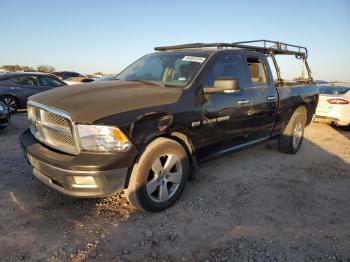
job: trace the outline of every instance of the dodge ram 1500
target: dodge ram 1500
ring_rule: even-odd
[[[33,168],[33,174],[47,185],[65,194],[77,197],[103,197],[123,190],[132,206],[146,211],[160,211],[172,205],[180,196],[192,170],[196,169],[197,165],[211,158],[216,157],[276,138],[280,152],[295,154],[302,144],[304,127],[312,121],[318,101],[318,88],[314,84],[307,61],[307,49],[303,47],[265,40],[233,43],[192,44],[154,48],[157,52],[145,56],[130,65],[113,80],[59,88],[32,96],[28,102],[28,116],[31,127],[21,135],[20,140],[26,158]],[[275,58],[278,55],[292,55],[304,63],[308,71],[308,80],[290,87],[281,78],[279,68]],[[278,76],[275,82],[267,58],[273,61]]]

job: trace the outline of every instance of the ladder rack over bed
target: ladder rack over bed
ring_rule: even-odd
[[[283,80],[281,77],[280,69],[276,60],[275,55],[294,55],[298,59],[302,60],[307,70],[308,74],[308,78],[307,83],[314,83],[311,74],[311,70],[308,64],[307,59],[308,55],[308,51],[306,47],[296,45],[288,44],[283,42],[267,40],[254,40],[250,41],[245,41],[230,43],[197,43],[178,45],[171,46],[155,47],[155,51],[164,51],[177,50],[199,48],[219,48],[217,49],[231,48],[242,49],[252,51],[262,52],[271,57],[275,67],[277,75],[277,85],[283,85]]]

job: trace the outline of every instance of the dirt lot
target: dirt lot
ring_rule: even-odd
[[[135,212],[131,209],[122,195],[96,200],[80,200],[64,196],[50,189],[32,177],[30,168],[23,158],[18,141],[18,136],[27,126],[25,114],[17,114],[8,128],[0,131],[0,261],[45,261],[80,261],[84,260],[111,261],[180,261],[315,261],[350,261],[350,131],[334,128],[321,124],[313,124],[307,128],[304,143],[299,153],[291,156],[279,153],[274,142],[209,162],[201,167],[194,182],[189,182],[180,201],[167,211],[156,214]]]

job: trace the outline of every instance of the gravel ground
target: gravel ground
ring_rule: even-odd
[[[195,180],[188,183],[184,194],[172,208],[157,214],[136,212],[132,210],[122,194],[95,200],[81,200],[67,197],[48,188],[31,175],[31,170],[22,156],[17,137],[27,126],[25,113],[14,115],[8,129],[0,130],[0,261],[112,261],[291,261],[350,261],[350,131],[315,123],[308,127],[303,145],[298,155],[279,154],[275,141],[209,162],[200,167]]]

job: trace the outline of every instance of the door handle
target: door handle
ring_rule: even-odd
[[[250,100],[241,100],[237,102],[239,105],[243,105],[250,104],[253,102]]]
[[[268,96],[267,99],[268,101],[272,101],[277,99],[277,97],[275,96]]]

